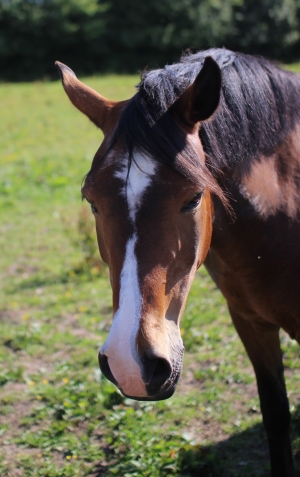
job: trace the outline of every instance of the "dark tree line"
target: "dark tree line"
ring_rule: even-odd
[[[24,80],[47,77],[57,77],[52,63],[57,59],[68,64],[78,72],[87,74],[100,71],[135,72],[146,67],[157,67],[178,60],[182,52],[189,48],[194,50],[208,48],[214,46],[224,46],[236,50],[258,54],[284,61],[297,60],[300,56],[300,0],[98,0],[0,0],[0,78],[8,80]]]

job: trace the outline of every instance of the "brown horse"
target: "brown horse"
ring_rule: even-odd
[[[141,400],[159,400],[169,398],[173,393],[181,373],[183,349],[179,325],[191,283],[197,269],[203,262],[225,297],[235,326],[244,344],[255,370],[264,423],[268,437],[273,477],[295,477],[289,433],[290,413],[285,387],[278,329],[283,328],[293,339],[300,340],[300,76],[283,70],[263,59],[214,49],[183,57],[179,63],[144,74],[135,95],[129,101],[115,102],[106,99],[80,82],[67,66],[57,63],[66,93],[74,105],[91,119],[104,132],[104,140],[96,154],[82,190],[95,216],[100,254],[109,267],[113,298],[114,317],[109,336],[99,354],[100,366],[105,376],[117,385],[124,395]]]

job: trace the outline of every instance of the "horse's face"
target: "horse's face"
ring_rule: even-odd
[[[183,352],[183,347],[179,329],[179,321],[183,311],[189,289],[196,270],[203,261],[208,249],[211,233],[211,206],[209,191],[200,191],[178,174],[137,152],[127,178],[128,160],[112,151],[106,163],[88,178],[83,189],[83,194],[92,205],[95,217],[99,247],[102,258],[109,266],[113,298],[114,319],[108,338],[99,354],[100,366],[105,375],[119,386],[123,393],[130,397],[158,399],[169,397],[173,392],[181,371]]]
[[[113,295],[113,323],[107,340],[99,352],[99,364],[104,375],[118,386],[122,393],[131,398],[155,400],[166,399],[173,394],[181,372],[183,355],[183,348],[179,326],[190,286],[196,270],[204,260],[210,244],[212,228],[212,208],[209,190],[202,190],[177,172],[158,162],[156,158],[147,156],[144,152],[134,151],[132,165],[128,168],[128,155],[117,141],[107,152],[113,122],[118,121],[120,106],[97,95],[98,106],[102,111],[102,116],[109,113],[110,125],[101,123],[106,137],[93,162],[101,165],[92,169],[85,182],[82,192],[91,205],[95,218],[99,247],[102,258],[108,264]],[[94,110],[88,114],[85,106],[79,106],[78,100],[74,100],[74,93],[84,86],[61,66],[66,91],[73,103],[94,120]],[[205,163],[205,157],[199,138],[198,129],[187,123],[181,126],[185,131],[186,144],[196,149],[200,162]],[[77,86],[68,91],[68,84],[73,82]]]

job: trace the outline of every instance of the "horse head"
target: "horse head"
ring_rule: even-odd
[[[57,62],[62,78],[64,88],[72,103],[103,131],[104,139],[96,154],[82,190],[83,195],[91,205],[95,219],[100,255],[108,265],[113,296],[113,322],[107,339],[99,353],[100,368],[105,376],[119,387],[122,393],[131,398],[142,400],[161,400],[170,397],[173,393],[181,373],[184,350],[179,326],[192,280],[198,267],[202,264],[209,249],[212,231],[212,212],[211,192],[222,194],[206,166],[206,158],[199,136],[200,123],[209,119],[218,107],[221,85],[221,72],[215,61],[208,57],[193,82],[182,91],[177,91],[176,95],[164,109],[153,93],[147,91],[147,87],[137,93],[131,100],[119,102],[110,101],[79,81],[69,67]]]

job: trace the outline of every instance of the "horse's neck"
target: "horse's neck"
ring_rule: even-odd
[[[300,206],[300,126],[298,123],[295,128],[277,148],[270,155],[266,156],[262,155],[258,158],[254,159],[246,164],[241,161],[233,166],[230,170],[224,172],[225,181],[224,185],[230,196],[232,205],[236,215],[237,220],[243,220],[243,215],[257,215],[257,218],[263,221],[281,212],[294,221],[298,217]]]

